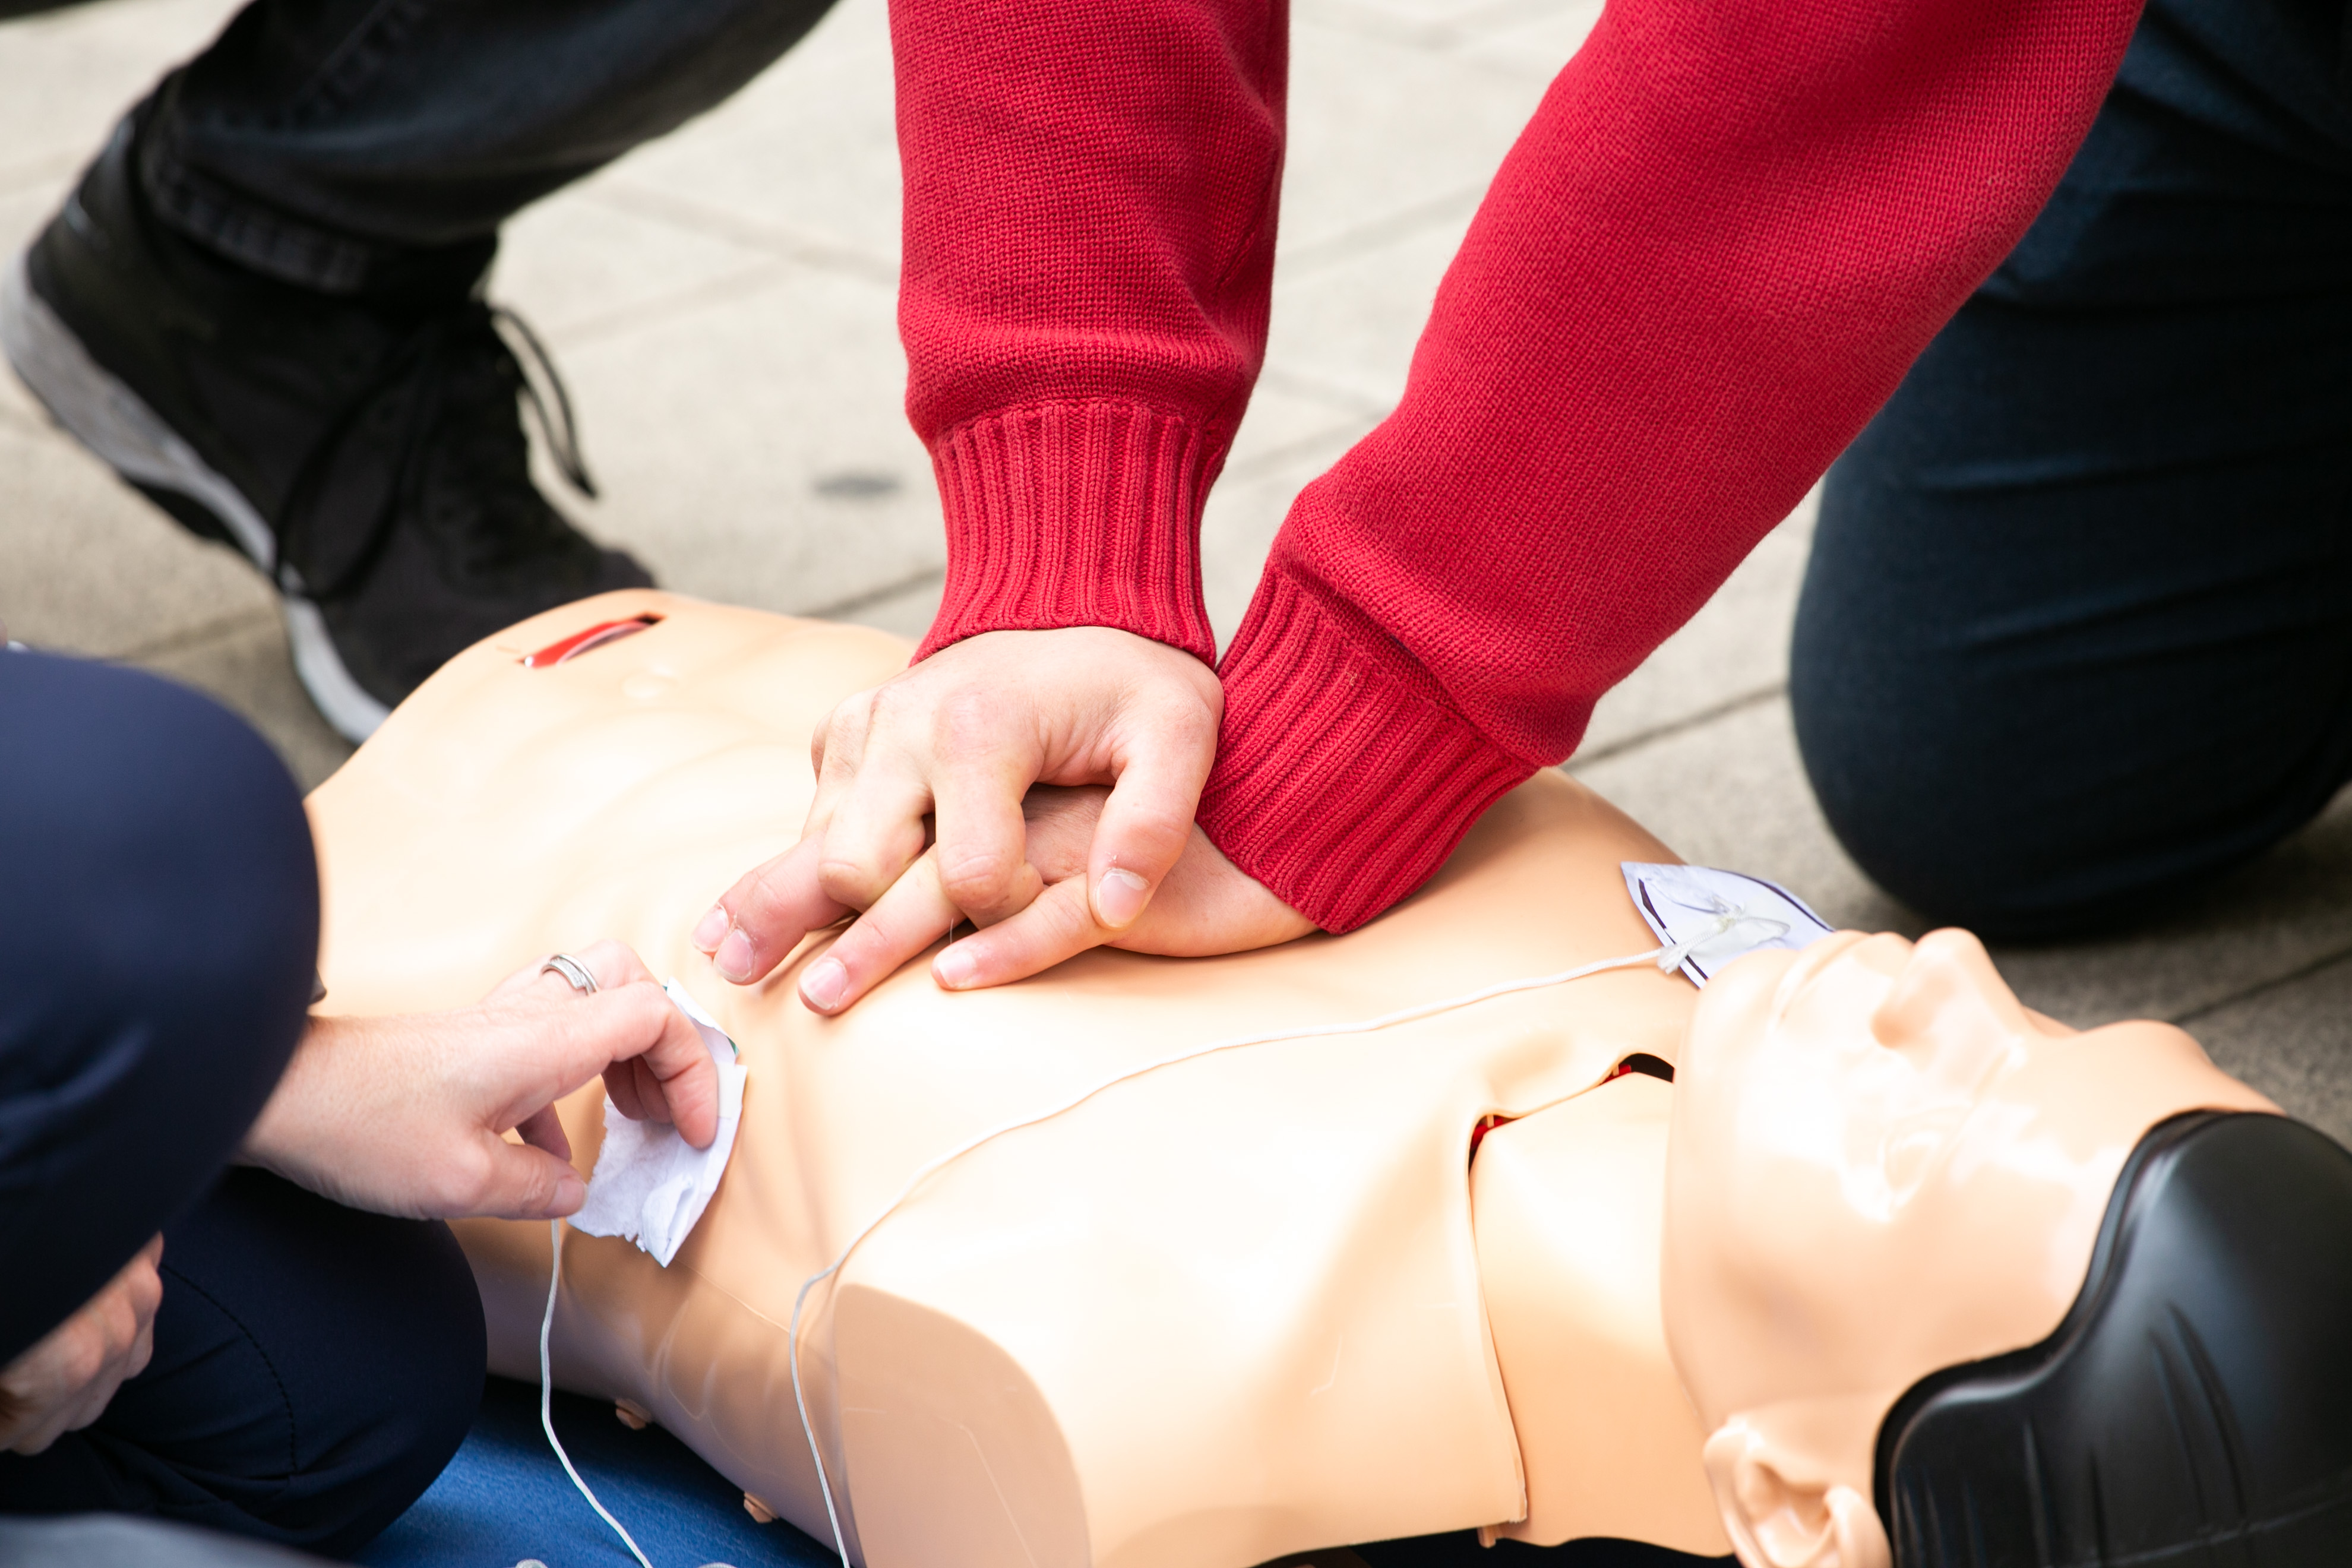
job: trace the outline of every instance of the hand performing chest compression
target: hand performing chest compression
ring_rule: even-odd
[[[1228,860],[1192,820],[1213,756],[1223,701],[1215,673],[1187,653],[1119,630],[1078,627],[987,633],[956,644],[835,708],[812,741],[817,790],[799,844],[742,876],[695,927],[693,941],[730,982],[751,984],[767,976],[809,932],[856,913],[852,926],[800,979],[801,996],[815,1011],[835,1014],[960,924],[978,928],[939,952],[931,969],[940,985],[961,991],[1018,981],[1097,945],[1181,957],[1268,946],[1311,931],[1313,924]]]

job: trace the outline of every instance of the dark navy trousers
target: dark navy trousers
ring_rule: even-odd
[[[16,1357],[106,1283],[152,1234],[166,1237],[152,1364],[122,1388],[99,1422],[34,1457],[0,1453],[0,1513],[121,1512],[163,1516],[334,1553],[356,1549],[418,1496],[457,1447],[479,1396],[485,1355],[481,1312],[467,1265],[445,1226],[352,1213],[254,1169],[224,1169],[289,1058],[306,1018],[319,931],[316,867],[296,786],[254,731],[209,700],[144,674],[28,653],[0,653],[0,1363]]]
[[[1855,859],[1887,889],[1929,916],[2011,938],[2056,937],[2130,920],[2259,853],[2311,819],[2352,774],[2352,81],[2344,0],[2152,0],[2104,110],[2053,200],[2016,250],[1946,329],[1829,477],[1792,648],[1791,694],[1803,759],[1831,824]]]

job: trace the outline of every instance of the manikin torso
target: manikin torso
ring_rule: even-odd
[[[1621,1463],[1528,1523],[1723,1550],[1656,1319],[1654,1259],[1666,1090],[1655,1079],[1622,1079],[1589,1137],[1543,1140],[1537,1117],[1494,1133],[1479,1163],[1501,1230],[1559,1230],[1540,1187],[1611,1141],[1622,1201],[1593,1206],[1588,1247],[1503,1248],[1537,1265],[1517,1297],[1547,1303],[1539,1361],[1607,1368],[1622,1396],[1545,1403],[1512,1393],[1486,1321],[1497,1261],[1472,1220],[1469,1131],[1483,1116],[1570,1105],[1633,1052],[1672,1058],[1696,993],[1647,965],[1383,1032],[1258,1047],[1171,1068],[958,1162],[881,1227],[809,1309],[801,1372],[853,1546],[870,1563],[1253,1564],[1298,1549],[1523,1519],[1520,1425]],[[615,935],[691,991],[740,1044],[750,1069],[742,1131],[719,1194],[668,1270],[625,1242],[572,1236],[554,1341],[560,1384],[640,1404],[760,1500],[822,1539],[825,1515],[795,1410],[782,1335],[795,1292],[927,1158],[1127,1065],[1232,1035],[1349,1019],[1655,945],[1624,894],[1619,862],[1670,857],[1590,793],[1552,776],[1493,813],[1433,887],[1364,932],[1209,961],[1099,952],[1006,990],[948,994],[915,963],[836,1021],[811,1015],[795,996],[796,963],[751,990],[720,982],[685,935],[719,889],[796,837],[811,789],[806,737],[835,700],[903,667],[905,645],[878,634],[628,595],[541,618],[442,671],[312,801],[326,890],[326,1008],[367,1013],[462,1005],[532,955]],[[549,1258],[545,1226],[478,1223],[460,1228],[483,1285],[498,1370],[532,1377]],[[651,608],[661,625],[546,669],[517,658],[580,626]],[[561,1108],[583,1167],[598,1144],[602,1099],[592,1087]],[[1590,1337],[1561,1333],[1560,1289],[1581,1273],[1593,1282]],[[1611,1417],[1619,1407],[1644,1412],[1649,1453]]]
[[[1807,1377],[1804,1353],[1750,1331],[1738,1290],[1684,1293],[1676,1333],[1739,1347],[1701,1365],[1687,1399],[1668,1357],[1658,1289],[1669,1119],[1678,1092],[1654,1078],[1609,1076],[1631,1054],[1676,1059],[1698,995],[1685,980],[1642,965],[1381,1030],[1249,1047],[1167,1068],[964,1156],[925,1183],[811,1299],[799,1340],[806,1401],[852,1552],[866,1563],[1231,1566],[1339,1543],[1480,1526],[1537,1542],[1614,1534],[1707,1553],[1727,1549],[1703,1456],[1709,1431]],[[949,994],[914,963],[837,1020],[806,1012],[793,987],[819,937],[761,987],[728,986],[685,939],[719,889],[796,838],[811,789],[806,737],[837,700],[902,668],[906,647],[882,635],[631,593],[551,612],[459,657],[311,798],[326,895],[325,1011],[376,1013],[462,1005],[531,957],[612,935],[684,984],[739,1044],[751,1072],[736,1152],[716,1199],[668,1269],[621,1240],[572,1237],[553,1339],[558,1384],[639,1405],[762,1502],[822,1539],[829,1533],[784,1348],[795,1293],[932,1157],[1128,1067],[1232,1036],[1349,1020],[1654,946],[1624,893],[1619,863],[1673,857],[1589,791],[1547,773],[1498,804],[1424,890],[1361,931],[1213,960],[1167,961],[1102,951],[1004,990]],[[2072,1215],[2114,1181],[2106,1145],[2218,1090],[2187,1068],[2104,1120],[2095,1146],[2011,1204],[2048,1242],[1971,1280],[1989,1303],[1878,1357],[1877,1380],[2031,1343],[2063,1315],[2091,1246]],[[496,1371],[532,1377],[550,1258],[544,1226],[473,1222],[458,1228],[483,1289]],[[660,624],[548,668],[520,658],[587,626],[644,612]],[[1686,1279],[1754,1218],[1687,1198]],[[560,1108],[583,1169],[601,1136],[602,1094],[592,1085]],[[1737,1058],[1756,1020],[1727,1005],[1717,1055]],[[1470,1128],[1495,1113],[1511,1120],[1468,1161]],[[1770,1222],[1801,1235],[1818,1215]]]

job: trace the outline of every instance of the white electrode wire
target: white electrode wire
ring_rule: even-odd
[[[834,1496],[803,1394],[796,1335],[810,1290],[843,1268],[852,1253],[934,1173],[1002,1136],[1057,1118],[1118,1085],[1171,1066],[1246,1047],[1327,1037],[1374,1032],[1512,994],[1549,987],[1605,972],[1654,963],[1662,972],[1673,972],[1696,949],[1743,924],[1777,926],[1785,933],[1785,923],[1726,905],[1706,930],[1682,942],[1546,975],[1501,983],[1476,991],[1361,1020],[1288,1029],[1216,1041],[1127,1069],[1096,1083],[1045,1110],[1000,1124],[920,1166],[886,1206],[856,1232],[829,1265],[805,1280],[797,1291],[787,1329],[787,1349],[796,1405],[843,1568],[851,1568]]]
[[[652,1564],[624,1526],[604,1508],[578,1472],[556,1436],[551,1418],[551,1332],[561,1278],[564,1223],[560,1218],[550,1222],[553,1261],[551,1266],[550,1289],[539,1340],[542,1428],[572,1483],[608,1526],[617,1533],[642,1568],[652,1568]]]

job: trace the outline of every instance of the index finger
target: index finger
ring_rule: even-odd
[[[708,1147],[715,1138],[718,1121],[719,1086],[716,1068],[694,1025],[649,978],[557,1002],[551,1014],[559,1029],[555,1049],[541,1068],[547,1075],[537,1092],[528,1093],[509,1107],[518,1120],[562,1098],[601,1073],[616,1076],[635,1070],[650,1077],[671,1121],[694,1147]]]
[[[657,1092],[670,1121],[692,1147],[706,1148],[713,1142],[718,1129],[719,1089],[716,1064],[693,1023],[661,993],[667,1017],[664,1027],[642,1051],[611,1060],[604,1070],[608,1080],[625,1076],[634,1078],[632,1088],[640,1094],[650,1086]]]
[[[691,941],[709,956],[722,977],[738,985],[753,984],[772,972],[809,931],[831,924],[850,913],[849,908],[826,896],[820,880],[826,837],[822,830],[804,837],[795,847],[745,874],[726,892],[696,927]]]
[[[1090,914],[1107,931],[1119,931],[1133,924],[1188,845],[1202,791],[1214,760],[1216,730],[1193,711],[1177,709],[1153,718],[1127,746],[1113,786],[1101,809],[1089,854]]]

